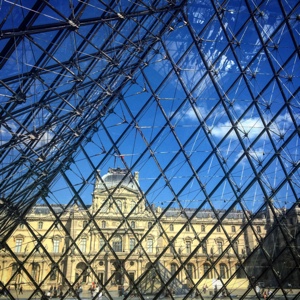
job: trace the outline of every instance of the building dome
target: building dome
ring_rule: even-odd
[[[101,181],[100,176],[97,178],[96,183],[95,189],[109,189],[118,186],[127,187],[134,190],[139,190],[138,176],[138,172],[134,172],[134,177],[130,172],[129,174],[127,169],[115,168],[110,168],[107,174],[103,175],[102,179]]]

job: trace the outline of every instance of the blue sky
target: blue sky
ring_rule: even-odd
[[[229,1],[221,15],[214,15],[214,7],[207,1],[191,1],[183,14],[175,18],[162,37],[153,47],[153,37],[143,38],[147,33],[146,26],[150,21],[143,23],[132,18],[111,41],[109,55],[124,65],[116,69],[121,75],[114,81],[104,80],[86,94],[88,89],[81,89],[69,99],[70,105],[60,110],[61,98],[51,102],[51,107],[45,107],[38,112],[28,126],[31,130],[41,127],[51,115],[51,110],[58,110],[57,114],[61,117],[73,111],[83,98],[91,102],[116,90],[124,77],[128,80],[104,117],[96,125],[97,129],[92,138],[88,136],[83,146],[89,158],[79,149],[66,173],[76,190],[82,189],[81,196],[85,202],[90,203],[94,180],[91,162],[105,174],[110,167],[127,167],[140,172],[140,184],[143,191],[147,191],[148,202],[160,205],[169,203],[176,195],[185,207],[197,207],[208,195],[217,208],[227,207],[242,193],[242,201],[248,209],[255,211],[263,202],[266,195],[273,195],[277,207],[290,206],[299,194],[299,171],[292,171],[299,163],[299,135],[294,133],[299,124],[299,58],[294,43],[299,43],[299,23],[296,19],[297,10],[290,12],[296,1],[283,1],[286,15],[292,13],[287,24],[277,2],[267,2],[258,9],[256,1],[249,1],[249,7],[241,1]],[[33,80],[27,94],[27,102],[20,105],[20,109],[36,103],[48,92],[60,69],[53,66],[69,59],[75,50],[74,65],[69,65],[54,93],[66,93],[71,90],[81,71],[89,74],[82,83],[97,79],[107,64],[106,53],[102,53],[91,68],[90,63],[95,59],[96,47],[117,30],[118,22],[112,22],[91,38],[90,43],[78,50],[91,25],[80,26],[78,30],[70,33],[39,70],[35,65],[42,52],[40,47],[55,47],[52,40],[56,32],[44,32],[33,35],[34,43],[24,38],[9,58],[1,72],[1,79],[28,72],[35,68],[40,72],[40,77]],[[47,7],[35,21],[35,25],[67,21],[64,17],[72,13],[69,6],[57,1],[59,14]],[[67,202],[74,194],[61,177],[53,186],[50,198],[55,202]],[[1,145],[5,145],[18,130],[19,124],[25,120],[25,114],[7,122],[7,126],[1,126]],[[37,141],[33,148],[48,147],[60,128],[60,123],[54,123]],[[3,30],[16,26],[20,20],[31,8],[25,4],[14,8],[16,14],[11,14],[3,26]],[[130,44],[127,50],[118,58],[118,48],[136,25],[141,27],[133,35],[134,46]],[[152,47],[133,74],[126,70],[128,60],[138,61],[142,49]],[[95,17],[107,9],[92,1],[82,18]],[[1,164],[8,165],[30,141],[30,133],[19,146]],[[0,90],[2,106],[9,103],[12,93],[3,85]],[[50,151],[50,156],[67,145],[62,139]],[[9,1],[3,1],[1,11],[4,16],[9,8]],[[167,19],[167,15],[152,33],[159,33]],[[10,83],[10,88],[15,91],[21,83],[17,80]],[[81,121],[75,120],[71,125],[72,130],[79,125]],[[164,174],[153,187],[149,188],[160,175],[163,169]],[[117,155],[124,155],[125,164]],[[286,176],[291,176],[290,182],[285,182]],[[0,48],[4,47],[5,41],[0,42]],[[31,167],[24,165],[24,172]],[[294,32],[292,38],[289,28]],[[255,12],[253,17],[249,9]]]

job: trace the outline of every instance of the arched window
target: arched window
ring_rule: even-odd
[[[135,221],[131,221],[131,228],[134,229],[135,229]]]
[[[233,226],[232,225],[231,230],[234,234],[236,232],[236,228],[237,227]]]
[[[234,242],[233,246],[234,248],[235,253],[238,254],[239,254],[238,242]]]
[[[152,222],[148,222],[148,228],[149,230],[152,226]]]
[[[205,232],[205,225],[201,225],[201,232]]]
[[[121,236],[118,236],[114,238],[113,241],[113,250],[116,252],[122,252],[122,240]]]
[[[228,270],[226,265],[222,263],[220,265],[220,277],[223,279],[228,278]]]
[[[192,263],[188,263],[187,266],[187,272],[189,276],[189,279],[193,279],[194,269],[194,265]]]
[[[174,231],[174,225],[172,224],[170,224],[170,231]]]
[[[210,279],[210,265],[206,263],[204,263],[203,266],[204,274],[205,278]]]

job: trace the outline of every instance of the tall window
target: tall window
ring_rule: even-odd
[[[59,253],[59,240],[58,239],[54,239],[53,242],[53,252],[55,253]]]
[[[152,226],[152,222],[148,222],[148,228],[149,230]]]
[[[190,231],[190,226],[188,225],[186,225],[186,231]]]
[[[222,242],[219,241],[217,242],[218,254],[222,254],[223,250],[223,246]]]
[[[42,229],[43,227],[43,222],[39,221],[41,222],[38,222],[38,229]]]
[[[210,268],[210,265],[206,263],[202,265],[204,266],[203,267],[205,278],[210,279],[210,270],[209,272]]]
[[[106,221],[102,221],[101,224],[102,229],[105,229],[106,227]]]
[[[32,266],[32,272],[31,274],[34,280],[37,281],[38,281],[39,274],[40,268],[39,264],[35,262],[33,262],[31,266]]]
[[[260,233],[261,233],[261,227],[259,226],[257,226],[257,232]]]
[[[177,268],[177,265],[175,263],[171,263],[171,270],[170,270],[172,275],[176,272]]]
[[[175,246],[172,242],[172,244],[170,244],[170,251],[172,254],[176,254],[175,250]]]
[[[203,254],[207,254],[207,245],[206,241],[203,241],[202,244],[202,252]]]
[[[220,264],[220,277],[223,279],[227,278],[227,266],[224,264]]]
[[[104,251],[106,249],[104,247],[105,243],[103,238],[100,238],[99,246],[101,251]]]
[[[201,232],[205,232],[205,225],[201,225]]]
[[[232,225],[231,230],[234,234],[236,232],[236,228],[237,227],[233,226]]]
[[[86,238],[82,238],[80,242],[80,249],[83,253],[86,252],[86,248],[87,240]]]
[[[221,227],[219,226],[217,226],[217,232],[221,232]]]
[[[238,242],[234,242],[233,246],[234,248],[235,253],[238,254],[239,254]]]
[[[193,275],[194,267],[192,263],[188,263],[187,266],[187,273],[188,273],[190,278],[193,279]]]
[[[131,221],[131,228],[134,229],[135,229],[135,221]]]
[[[87,221],[83,221],[83,228],[85,228],[86,227],[88,222]]]
[[[16,253],[20,253],[22,249],[22,242],[23,240],[18,238],[17,240],[16,238],[16,242],[15,251]]]
[[[135,238],[130,238],[130,246],[129,244],[130,248],[130,251],[134,249],[135,245]]]
[[[118,236],[114,238],[113,243],[113,250],[116,252],[122,252],[122,240],[121,236]]]
[[[174,231],[174,225],[172,224],[170,224],[170,231]]]
[[[120,210],[122,213],[122,203],[119,199],[116,203],[117,205],[116,209],[116,213],[120,213]]]
[[[148,239],[147,242],[147,252],[149,253],[153,253],[153,239]]]
[[[191,253],[191,241],[186,241],[186,253],[189,254]]]
[[[51,265],[51,269],[50,280],[54,281],[55,279],[56,281],[57,275],[57,267],[55,263],[52,263]]]

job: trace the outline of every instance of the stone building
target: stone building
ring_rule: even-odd
[[[172,279],[178,288],[193,285],[201,287],[205,284],[212,289],[215,284],[225,284],[231,278],[227,288],[232,289],[243,286],[247,287],[249,283],[244,270],[243,261],[256,246],[256,233],[264,237],[266,229],[266,219],[263,215],[253,220],[250,227],[243,212],[236,210],[228,213],[221,210],[217,212],[218,220],[211,210],[183,209],[179,207],[149,206],[139,184],[139,173],[129,174],[125,169],[111,169],[103,176],[97,173],[91,206],[85,206],[78,203],[71,206],[54,205],[50,206],[42,205],[34,206],[23,223],[15,231],[8,242],[7,250],[1,252],[1,281],[12,285],[23,284],[25,289],[39,286],[46,290],[51,286],[63,286],[67,282],[73,284],[83,284],[86,289],[94,282],[100,283],[107,289],[114,289],[121,284],[125,287],[143,284],[146,293],[149,276],[149,269],[153,269],[162,280]]]

